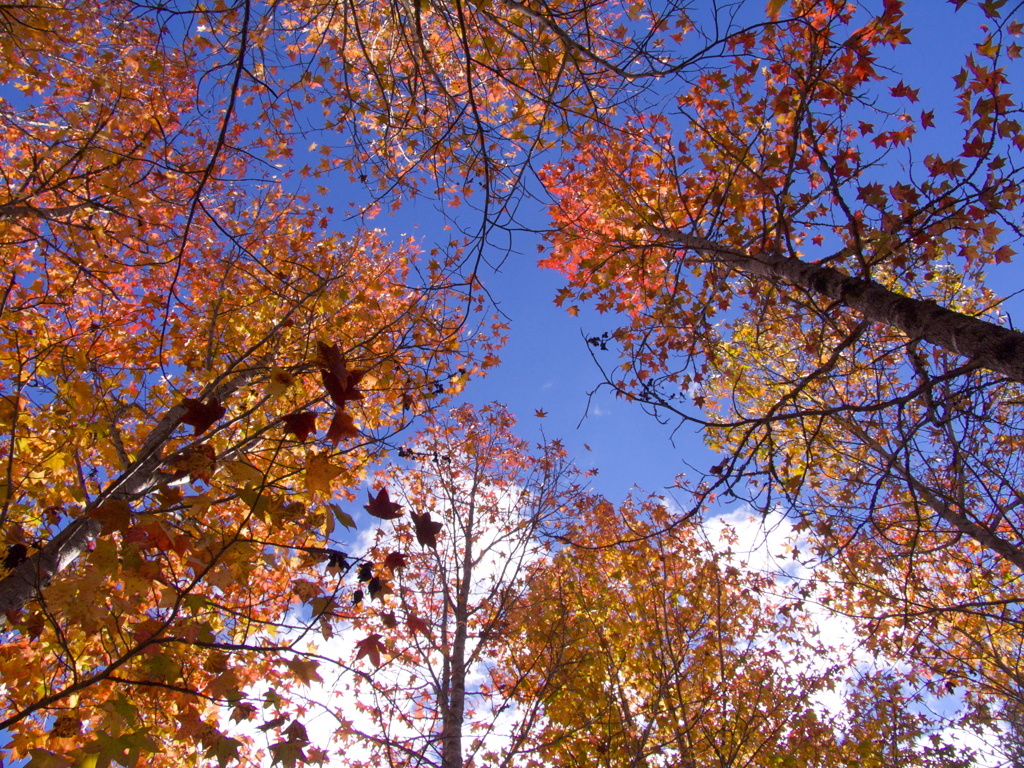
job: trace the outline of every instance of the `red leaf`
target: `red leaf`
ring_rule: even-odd
[[[416,531],[417,541],[423,546],[427,546],[436,549],[437,543],[436,535],[442,531],[443,523],[431,521],[429,512],[425,512],[421,514],[411,512]]]
[[[387,488],[382,488],[375,498],[368,492],[369,503],[363,506],[369,514],[383,520],[392,520],[401,517],[404,513],[400,505],[390,500]]]
[[[315,432],[317,414],[310,411],[287,414],[282,417],[285,425],[285,433],[294,435],[299,442],[305,442],[311,433]]]
[[[331,372],[322,369],[321,375],[324,388],[332,400],[339,408],[343,408],[348,401],[359,400],[364,397],[358,390],[351,376],[341,379]],[[361,371],[359,378],[363,375]]]
[[[921,123],[923,128],[929,128],[934,127],[934,113],[933,109],[928,111],[922,111],[921,116]]]
[[[211,427],[214,423],[224,416],[226,411],[217,398],[213,398],[207,403],[191,398],[184,398],[180,404],[188,411],[181,419],[181,423],[193,426],[195,435],[201,434]]]
[[[326,435],[326,439],[334,445],[344,439],[349,438],[357,437],[361,434],[356,427],[351,416],[339,409],[336,413],[331,423]]]
[[[339,408],[343,408],[346,402],[363,398],[362,394],[358,389],[358,385],[367,372],[363,370],[349,371],[337,344],[329,347],[318,341],[318,362],[321,368],[321,376],[324,387],[331,399]]]
[[[356,643],[357,650],[356,661],[364,657],[368,658],[375,667],[379,667],[381,663],[380,653],[386,651],[386,647],[381,641],[381,635],[374,633]]]
[[[419,633],[429,638],[431,634],[429,626],[423,619],[415,615],[409,615],[406,621],[406,627],[414,634]]]
[[[920,101],[918,95],[920,89],[912,89],[901,80],[896,86],[890,88],[890,91],[893,97],[906,97],[912,102]]]
[[[317,342],[318,354],[317,363],[322,370],[331,373],[343,383],[347,380],[348,375],[344,357],[337,344],[329,346],[319,341]]]
[[[383,565],[394,573],[395,572],[402,569],[406,566],[406,558],[404,554],[399,552],[390,552],[385,559]]]

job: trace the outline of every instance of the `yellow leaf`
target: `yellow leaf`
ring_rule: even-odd
[[[307,456],[305,479],[307,491],[311,494],[322,493],[326,496],[332,495],[331,482],[344,470],[340,467],[331,464],[326,454],[312,453]]]
[[[295,380],[294,376],[284,369],[278,368],[273,368],[270,373],[269,379],[266,388],[266,395],[271,398],[275,398],[279,397],[283,394],[294,384]]]
[[[221,465],[221,471],[225,473],[231,482],[240,483],[247,483],[256,486],[261,485],[264,479],[263,473],[248,463],[241,461],[230,461]]]

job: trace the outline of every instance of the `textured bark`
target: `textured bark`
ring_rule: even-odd
[[[75,561],[102,532],[102,522],[83,516],[73,520],[58,534],[0,580],[0,629],[6,624],[8,612],[19,610],[32,600],[62,571]],[[164,447],[188,411],[179,404],[168,410],[147,437],[137,454],[138,458],[84,511],[84,515],[107,500],[132,500],[148,492],[172,477],[159,470],[164,460],[162,453]],[[204,398],[215,397],[222,401],[253,380],[253,372],[246,372],[212,390]]]
[[[721,263],[748,274],[782,279],[796,287],[831,298],[862,314],[867,320],[896,328],[912,340],[921,339],[962,357],[979,366],[1024,384],[1024,333],[944,308],[934,302],[900,295],[872,281],[851,276],[829,267],[809,263],[793,257],[765,253],[749,254],[722,244],[670,229],[655,230],[662,239],[704,254]]]
[[[48,585],[54,576],[74,561],[101,532],[103,523],[83,516],[74,520],[57,535],[0,581],[0,628],[6,623],[6,613],[23,607]]]

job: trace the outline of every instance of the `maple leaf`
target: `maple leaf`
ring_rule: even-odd
[[[420,617],[414,614],[410,614],[407,618],[405,624],[407,629],[415,635],[417,633],[421,634],[428,638],[431,638],[431,631],[427,622]]]
[[[367,590],[370,596],[371,600],[376,600],[384,595],[385,590],[384,586],[378,577],[374,576],[367,582]]]
[[[307,491],[314,494],[321,493],[328,497],[332,494],[332,481],[344,470],[330,462],[329,457],[325,454],[313,453],[307,456],[305,475],[305,483]]]
[[[209,482],[216,467],[217,461],[215,449],[208,442],[201,445],[186,448],[168,459],[166,463],[167,468],[177,475],[178,480],[201,480]]]
[[[295,382],[295,377],[287,371],[280,368],[275,368],[270,371],[269,381],[264,392],[271,398],[278,398],[288,390]]]
[[[8,546],[6,556],[3,564],[5,569],[10,570],[15,568],[27,558],[28,548],[23,544],[17,543]]]
[[[297,680],[307,686],[314,682],[324,682],[317,672],[319,664],[316,660],[299,658],[294,658],[284,662],[291,671]]]
[[[129,527],[132,517],[132,511],[128,502],[123,500],[109,500],[89,511],[88,517],[101,521],[103,525],[103,536],[115,531],[124,531]]]
[[[345,379],[340,379],[332,373],[326,370],[321,370],[321,376],[322,382],[325,390],[337,408],[343,409],[348,401],[361,399],[362,395],[355,389],[351,388],[347,385],[348,379],[347,374]]]
[[[301,763],[305,763],[306,757],[303,747],[303,744],[290,741],[281,741],[270,746],[270,750],[273,757],[273,764],[282,764],[286,768],[294,768]]]
[[[399,625],[397,619],[393,611],[387,611],[385,612],[381,612],[380,617],[384,627],[391,629],[395,628]]]
[[[283,731],[283,735],[287,736],[289,741],[304,744],[309,742],[307,731],[302,723],[296,719]]]
[[[378,634],[374,633],[356,643],[357,651],[356,660],[363,658],[368,658],[375,668],[381,666],[381,654],[386,652],[386,647],[381,640],[382,636]]]
[[[341,382],[347,381],[348,376],[348,372],[343,353],[337,343],[329,346],[323,342],[318,340],[317,343],[317,357],[316,361],[319,368],[323,371],[333,376]]]
[[[328,762],[329,756],[328,752],[322,748],[316,747],[309,747],[306,756],[307,763],[322,765]]]
[[[897,85],[890,88],[891,95],[894,97],[907,97],[911,102],[915,102],[919,100],[919,89],[911,89],[902,79]]]
[[[325,389],[332,400],[339,409],[343,409],[348,401],[363,399],[363,395],[358,389],[358,385],[366,374],[365,370],[349,370],[342,354],[337,344],[329,346],[318,341],[318,360],[321,370],[321,378]]]
[[[443,523],[431,520],[429,511],[420,514],[411,511],[411,513],[415,528],[417,540],[422,546],[429,547],[436,549],[437,545],[437,535],[443,530]]]
[[[194,435],[199,435],[206,431],[215,423],[226,414],[226,409],[222,406],[217,398],[213,398],[207,403],[191,398],[184,398],[179,404],[187,410],[185,415],[181,417],[180,422],[194,427]]]
[[[244,702],[235,706],[232,711],[231,718],[232,722],[239,722],[253,720],[257,716],[258,710],[254,704],[248,702]]]
[[[278,716],[258,726],[258,730],[265,732],[268,732],[283,725],[287,720],[287,718],[283,716]]]
[[[546,411],[542,409],[536,409],[535,412],[535,416],[538,418],[544,418],[548,415],[547,411]]]
[[[399,552],[390,552],[385,558],[383,565],[394,573],[403,569],[406,565],[406,558],[404,554]]]
[[[392,520],[401,517],[404,513],[400,505],[390,500],[387,487],[382,487],[375,498],[367,491],[369,503],[363,506],[369,514],[383,520]]]
[[[252,486],[257,487],[262,484],[264,480],[264,476],[262,472],[247,462],[241,461],[229,461],[220,464],[220,471],[234,483],[243,484],[248,484]]]
[[[232,761],[237,760],[239,751],[243,743],[236,739],[228,737],[224,737],[216,739],[214,744],[207,749],[205,756],[208,757],[215,754],[218,764],[218,768],[226,768]]]
[[[355,530],[357,527],[352,517],[335,504],[329,504],[329,508],[338,522],[346,528]]]
[[[328,557],[328,570],[345,571],[348,569],[347,553],[334,550],[328,550],[326,553]]]
[[[372,568],[372,563],[364,562],[359,565],[357,576],[357,580],[362,583],[370,581],[373,577]]]
[[[343,410],[339,409],[334,416],[325,437],[327,441],[336,446],[342,440],[348,438],[359,437],[360,433],[354,422],[353,418]]]
[[[292,584],[292,590],[295,595],[299,597],[302,602],[309,602],[319,595],[320,591],[319,587],[315,584],[305,579],[296,579]]]
[[[294,435],[299,442],[305,442],[308,438],[310,434],[315,432],[317,413],[310,411],[305,411],[288,414],[282,417],[285,428],[285,433]]]

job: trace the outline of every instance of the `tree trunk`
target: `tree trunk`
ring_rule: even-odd
[[[662,239],[708,256],[743,273],[781,279],[796,287],[831,298],[862,314],[867,320],[896,328],[912,340],[921,339],[1017,382],[1024,383],[1024,333],[941,307],[933,301],[912,298],[893,292],[870,280],[850,276],[832,268],[806,262],[797,258],[767,253],[749,254],[731,247],[673,229],[655,230]]]
[[[102,532],[102,523],[85,515],[107,500],[131,500],[151,490],[170,477],[159,470],[163,461],[162,450],[187,412],[186,408],[179,404],[169,409],[150,433],[138,452],[138,458],[83,512],[83,516],[74,519],[58,534],[0,580],[0,629],[7,623],[7,612],[19,610],[32,600],[62,571],[81,555]],[[253,380],[254,374],[250,371],[236,377],[207,393],[203,399],[214,397],[222,401]]]
[[[470,495],[471,500],[466,519],[465,549],[461,565],[461,576],[453,614],[455,622],[455,633],[451,649],[447,699],[442,726],[442,768],[463,768],[462,738],[465,713],[466,661],[466,649],[468,630],[469,598],[473,571],[472,547],[475,517],[475,499],[476,487],[475,483]]]

